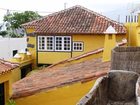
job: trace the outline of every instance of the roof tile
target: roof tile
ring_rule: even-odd
[[[90,59],[92,60],[85,61],[80,63],[68,65],[63,67],[60,67],[54,66],[50,68],[45,68],[39,72],[35,74],[25,78],[17,82],[13,85],[13,93],[14,91],[12,98],[15,98],[22,97],[34,94],[43,90],[46,91],[52,88],[59,87],[64,85],[68,85],[79,81],[83,82],[87,80],[98,78],[98,77],[106,74],[110,67],[110,62],[102,62],[102,60],[100,59]]]
[[[2,60],[4,59],[0,59],[0,75],[4,74],[10,71],[19,66],[17,63],[13,63],[8,61]]]
[[[69,8],[49,15],[41,19],[37,20],[27,23],[26,23],[22,25],[26,28],[30,28],[31,27],[35,28],[35,33],[42,34],[57,34],[55,33],[59,34],[63,33],[76,34],[104,34],[104,33],[109,26],[112,25],[112,26],[117,32],[117,34],[126,34],[126,30],[124,26],[121,24],[108,18],[97,13],[87,9],[81,6],[76,6]]]

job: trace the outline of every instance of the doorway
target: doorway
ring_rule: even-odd
[[[18,50],[13,50],[13,57],[17,54]]]
[[[4,90],[5,92],[4,87],[4,83],[1,83],[0,86],[0,105],[5,105],[5,95],[4,92],[5,94]]]
[[[27,65],[21,68],[21,79],[25,77],[26,77],[27,74],[31,71],[32,71],[32,65],[30,64],[28,65]]]

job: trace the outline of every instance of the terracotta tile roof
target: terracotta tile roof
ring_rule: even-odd
[[[17,82],[13,85],[13,93],[12,98],[17,98],[27,96],[29,96],[36,93],[43,91],[47,91],[53,88],[62,86],[71,84],[77,82],[83,82],[87,81],[92,80],[106,74],[108,71],[110,67],[110,62],[102,62],[102,60],[100,59],[90,59],[92,60],[85,61],[80,63],[68,65],[63,67],[59,67],[55,66],[50,68],[45,68],[37,73],[23,79]]]
[[[0,75],[2,75],[8,72],[13,70],[15,68],[19,66],[17,63],[11,63],[11,62],[0,59]]]
[[[87,9],[81,6],[75,6],[70,8],[69,8],[49,15],[41,19],[37,20],[24,24],[22,25],[26,28],[31,28],[31,27],[35,28],[35,33],[42,34],[103,34],[110,25],[115,29],[118,34],[126,34],[126,30],[124,26],[121,24],[108,18],[97,13]]]

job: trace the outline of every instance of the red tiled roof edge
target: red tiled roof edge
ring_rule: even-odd
[[[62,87],[67,85],[71,85],[77,82],[81,82],[82,83],[97,79],[98,78],[107,74],[108,72],[108,70],[103,70],[105,71],[101,71],[95,72],[95,74],[89,77],[80,79],[79,81],[79,79],[77,80],[72,81],[63,83],[58,86],[56,85],[55,87],[55,85],[51,87],[45,88],[46,91],[50,89],[52,89]],[[16,99],[20,97],[21,98],[28,96],[30,96],[40,92],[43,92],[41,91],[45,89],[43,89],[36,91],[37,90],[33,90],[29,92],[28,91],[23,94],[19,94],[21,95],[15,93],[15,95],[14,93],[11,97],[12,99]]]
[[[35,22],[38,22],[43,19],[44,19],[49,16],[53,16],[59,13],[61,13],[69,10],[76,7],[79,7],[89,12],[101,17],[107,20],[116,24],[118,24],[123,27],[125,26],[123,24],[113,20],[109,18],[98,13],[86,8],[79,5],[75,5],[77,6],[74,6],[70,8],[59,11],[48,15],[40,19],[29,22],[22,25],[23,27],[27,28],[34,27],[32,28],[37,28],[37,23]],[[35,31],[35,33],[40,34],[46,34],[46,32]],[[121,33],[120,32],[116,34],[125,34],[126,34],[126,29],[123,28],[122,30],[125,30],[125,32],[121,32]],[[93,34],[91,33],[83,33],[86,34]],[[102,34],[98,32],[97,32],[96,34]]]
[[[124,25],[123,24],[109,18],[103,15],[89,9],[79,5],[76,5],[67,9],[61,10],[57,12],[52,13],[43,17],[39,19],[33,20],[33,21],[22,24],[23,28],[25,25],[25,27],[30,24],[37,21],[41,20],[49,16],[52,16],[57,14],[61,12],[64,12],[73,8],[78,7],[83,8],[83,9],[95,14],[98,16],[104,17],[104,18],[109,20],[118,24],[122,24],[123,27]],[[37,26],[35,25],[34,25],[32,26]]]
[[[8,69],[4,71],[0,72],[0,75],[2,75],[11,71],[20,66],[19,65],[18,63],[15,63],[1,59],[0,58],[0,62],[5,65],[9,67],[11,67],[11,69]]]

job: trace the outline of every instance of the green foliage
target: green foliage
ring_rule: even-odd
[[[26,11],[21,13],[15,12],[13,14],[9,14],[5,16],[4,17],[4,21],[8,21],[11,25],[12,30],[13,29],[17,28],[21,28],[21,24],[23,24],[27,22],[29,22],[33,20],[37,19],[41,17],[37,12],[30,11]]]
[[[15,101],[13,100],[9,100],[6,105],[16,105]]]
[[[9,32],[8,35],[13,38],[16,38],[23,37],[19,34],[17,34],[13,32]]]
[[[6,31],[0,31],[0,36],[4,36],[3,37],[7,35],[9,33]]]

